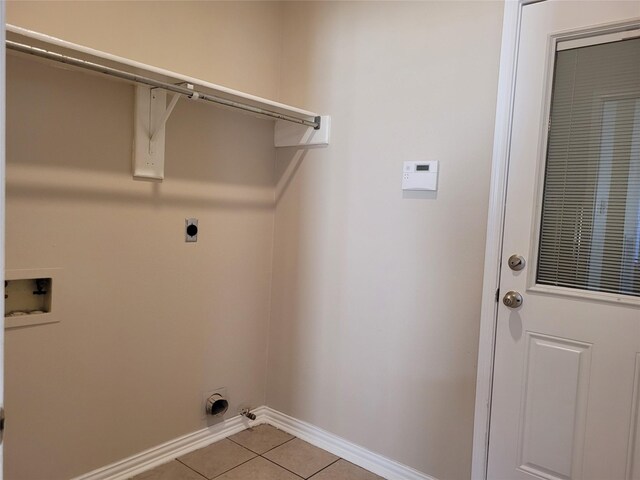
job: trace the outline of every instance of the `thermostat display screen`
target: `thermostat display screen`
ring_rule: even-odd
[[[419,171],[429,171],[430,167],[430,165],[428,164],[424,164],[420,165],[420,164],[416,166],[416,170]]]

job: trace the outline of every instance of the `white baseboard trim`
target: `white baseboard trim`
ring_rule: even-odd
[[[326,431],[265,406],[261,406],[251,411],[256,415],[256,420],[249,422],[246,418],[237,416],[213,426],[185,435],[122,460],[75,478],[74,480],[124,480],[215,442],[223,439],[251,426],[267,423],[376,474],[388,480],[438,480],[433,477],[375,453]]]
[[[124,480],[160,465],[169,462],[178,457],[223,439],[247,428],[265,422],[264,407],[259,407],[252,411],[257,417],[255,421],[249,421],[245,417],[237,416],[214,425],[177,438],[129,457],[75,478],[72,480]]]
[[[373,452],[317,427],[279,412],[268,407],[264,407],[265,422],[329,452],[341,457],[350,462],[374,473],[388,480],[437,480],[435,478]]]

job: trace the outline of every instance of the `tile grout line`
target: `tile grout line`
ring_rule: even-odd
[[[265,452],[261,453],[260,457],[265,459],[268,462],[272,463],[277,466],[293,474],[297,477],[300,478],[304,478],[303,476],[299,475],[295,472],[293,472],[287,468],[281,465],[266,457],[264,455],[294,440],[299,437],[294,437],[293,435],[289,434],[291,437],[290,439],[286,440],[279,445],[274,446],[276,447],[271,448]]]
[[[244,464],[260,456],[254,452],[247,448],[234,442],[231,442],[250,452],[254,456],[227,470],[226,470],[215,476],[210,478],[198,471],[191,467],[187,465],[178,458],[174,459],[181,463],[194,471],[208,480],[212,480],[219,477]],[[222,440],[218,442],[213,442],[218,443],[223,441],[226,439],[222,439]]]
[[[262,458],[271,464],[293,475],[297,478],[303,480],[311,480],[316,477],[323,471],[329,468],[341,460],[348,462],[348,461],[341,457],[336,455],[337,458],[325,466],[321,468],[307,477],[303,477],[301,474],[297,473],[269,458],[265,457],[265,455],[280,447],[281,447],[297,439],[301,440],[299,437],[294,436],[277,445],[261,453],[256,452],[229,437],[227,437],[220,441],[228,440],[232,443],[253,454],[254,456],[210,478],[181,460],[177,457],[174,458],[178,463],[186,467],[204,480],[213,480],[222,476],[236,469],[241,467],[245,464],[258,458]]]
[[[259,457],[259,455],[255,454],[257,455],[237,465],[232,468],[221,473],[210,479],[208,480],[213,480],[216,478],[220,477],[233,470]],[[255,452],[250,452],[253,453]]]
[[[291,438],[286,440],[280,444],[277,445],[260,454],[256,452],[228,437],[228,439],[240,446],[247,449],[253,453],[256,453],[257,457],[253,457],[255,458],[259,457],[264,459],[270,463],[287,471],[299,478],[303,479],[305,478],[281,465],[275,462],[264,456],[266,454],[294,440],[299,437],[293,436]],[[283,431],[278,429],[276,430]]]
[[[312,478],[319,473],[332,465],[342,459],[342,457],[338,457],[333,461],[327,465],[316,472],[315,472],[308,477],[303,477],[295,472],[278,463],[272,460],[267,457],[263,455],[298,438],[294,436],[294,437],[275,447],[260,455],[261,457],[279,467],[295,475],[300,478],[306,479],[307,480]]]
[[[304,477],[303,477],[295,472],[294,472],[283,466],[268,458],[260,456],[262,458],[276,466],[294,475],[299,478],[304,479],[306,478]]]
[[[289,439],[282,443],[274,447],[273,447],[266,451],[261,454],[259,454],[257,455],[263,456],[268,453],[298,438],[299,437],[291,437],[293,438]]]
[[[341,460],[347,461],[342,458],[343,457],[339,457],[334,461],[332,462],[328,465],[324,467],[317,472],[315,472],[312,476],[308,477],[308,480],[312,480],[313,478],[314,477],[320,473],[336,463]]]
[[[173,462],[174,461],[176,461],[194,472],[199,476],[200,476],[205,479],[209,480],[208,478],[199,472],[188,465],[187,465],[178,459],[179,458],[174,458]]]
[[[237,441],[232,439],[231,437],[237,435],[237,434],[227,437],[227,439],[240,446],[249,450],[259,456],[262,456],[267,453],[293,440],[299,437],[292,436],[292,438],[286,440],[282,443],[277,445],[262,453],[259,453],[254,451],[242,444]],[[272,427],[279,431],[284,433],[288,433],[275,427]],[[241,433],[250,429],[246,429],[238,433]],[[265,425],[263,424],[261,425],[257,425],[260,426]],[[252,427],[255,428],[257,427]],[[290,435],[292,434],[287,434]]]
[[[289,439],[280,444],[275,446],[268,450],[260,454],[237,442],[229,437],[227,439],[231,440],[234,443],[245,448],[253,453],[255,453],[260,457],[268,461],[276,466],[281,468],[291,473],[297,477],[303,479],[307,480],[311,479],[315,476],[343,458],[339,456],[333,461],[319,470],[315,472],[308,477],[304,477],[269,458],[264,456],[266,454],[294,440],[300,438],[293,436]],[[238,468],[240,465],[237,466],[233,468]]]

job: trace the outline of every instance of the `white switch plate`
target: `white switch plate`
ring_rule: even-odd
[[[438,161],[404,161],[403,168],[402,189],[412,191],[436,191],[438,178]]]

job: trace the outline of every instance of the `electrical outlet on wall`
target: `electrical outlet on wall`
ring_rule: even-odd
[[[185,242],[197,242],[198,228],[198,218],[186,218],[185,221]]]

